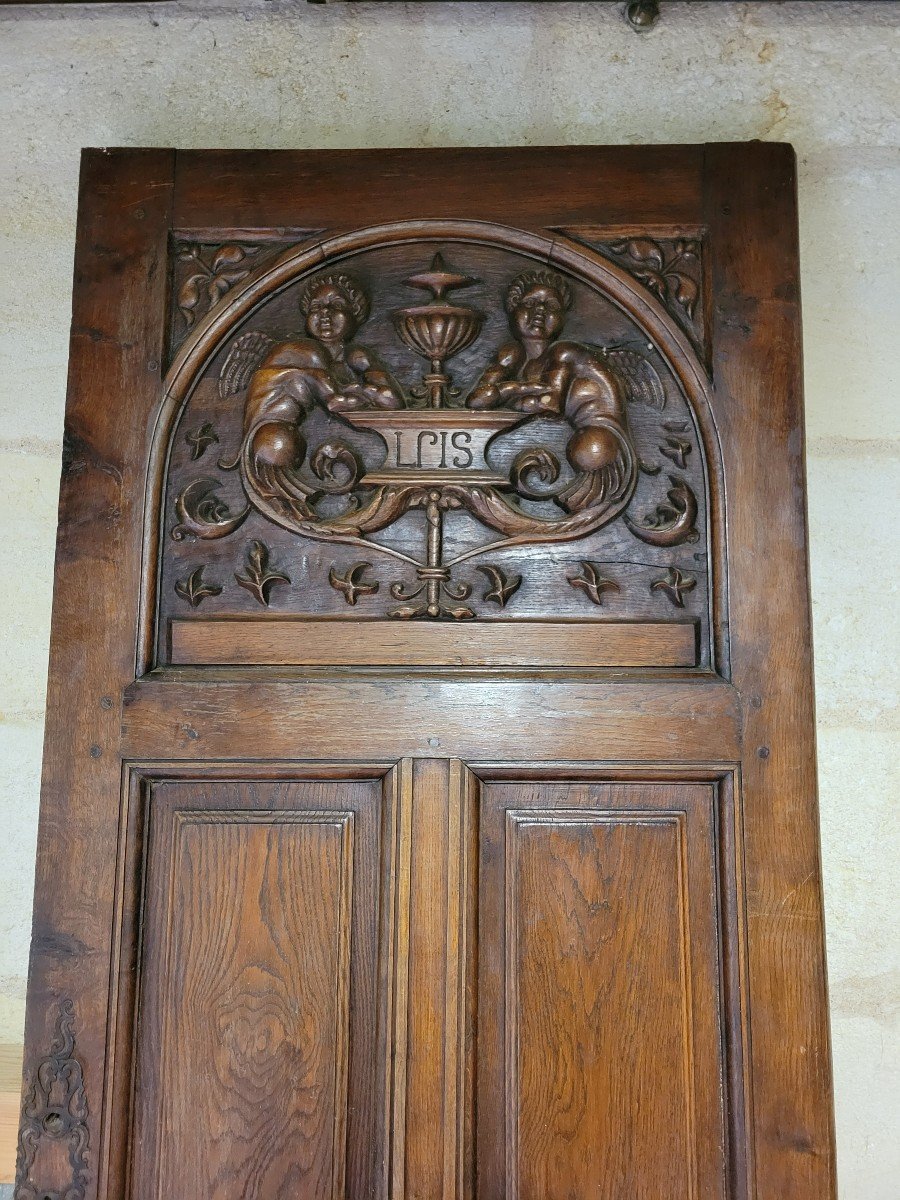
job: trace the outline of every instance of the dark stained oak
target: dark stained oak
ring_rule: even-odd
[[[479,1012],[479,1166],[488,1192],[529,1198],[620,1194],[648,1200],[664,1195],[711,1198],[725,1197],[722,1030],[723,1000],[718,972],[724,941],[719,924],[715,853],[715,789],[709,785],[529,783],[487,783],[482,793]]]
[[[87,150],[82,169],[16,1200],[728,1200],[835,1200],[835,1174],[817,813],[804,484],[795,172],[790,146],[753,145],[353,151]]]
[[[383,841],[382,782],[236,784],[224,781],[202,784],[159,782],[149,788],[147,851],[142,883],[148,894],[139,961],[141,1028],[137,1049],[137,1124],[133,1174],[135,1194],[230,1196],[239,1177],[248,1197],[338,1197],[373,1189],[378,1155],[374,1095],[379,1075],[378,982],[380,889],[389,848]]]
[[[172,662],[181,665],[272,665],[327,666],[356,665],[388,667],[398,662],[410,667],[628,667],[691,667],[696,665],[696,627],[691,623],[541,623],[525,629],[522,622],[485,622],[477,624],[426,624],[407,627],[378,622],[352,624],[342,621],[270,621],[256,619],[243,622],[238,630],[235,620],[174,621],[171,628]]]
[[[158,1122],[164,1135],[146,1174],[158,1177],[161,1194],[183,1193],[193,1185],[211,1197],[228,1195],[234,1176],[247,1177],[246,1195],[329,1197],[344,1194],[349,922],[346,900],[350,879],[347,863],[352,854],[352,815],[237,823],[213,813],[206,821],[181,819],[177,824],[171,881],[148,870],[148,882],[171,894],[172,912],[161,915],[162,936],[149,912],[144,940],[147,956],[165,964],[165,979],[144,1000],[145,1021],[153,1007],[164,1013],[158,1071],[163,1084]]]

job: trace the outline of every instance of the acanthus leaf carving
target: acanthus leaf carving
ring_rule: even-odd
[[[253,265],[253,260],[260,250],[259,245],[242,245],[231,243],[213,248],[211,253],[199,244],[183,244],[177,252],[177,261],[188,265],[190,273],[182,280],[177,293],[177,305],[187,328],[191,328],[199,316],[214,306],[231,287],[249,275]]]
[[[32,1080],[28,1083],[22,1109],[18,1146],[14,1200],[83,1200],[88,1186],[88,1157],[89,1141],[88,1108],[81,1063],[75,1053],[75,1014],[73,1002],[65,998],[61,1004],[54,1037],[48,1054],[39,1064]],[[67,1160],[65,1180],[59,1169],[62,1164],[60,1155],[43,1156],[40,1149],[44,1143],[58,1144],[63,1150]],[[53,1165],[53,1177],[43,1177],[50,1161]]]
[[[690,336],[696,348],[701,348],[706,339],[703,318],[702,264],[703,242],[697,237],[651,237],[638,235],[607,241],[601,229],[594,227],[574,227],[559,230],[567,237],[598,251],[624,269],[664,306]]]
[[[667,492],[668,504],[659,504],[653,514],[646,515],[641,523],[634,522],[626,513],[624,520],[627,527],[638,538],[648,544],[659,547],[671,547],[684,542],[696,541],[699,536],[696,526],[698,511],[696,496],[683,478],[668,476],[671,487]]]
[[[212,478],[200,478],[189,483],[176,498],[175,508],[178,521],[171,533],[173,540],[180,541],[188,534],[203,539],[217,539],[233,533],[244,521],[251,511],[249,505],[236,513],[232,513],[228,506],[217,494],[222,481]]]
[[[692,321],[700,294],[699,279],[693,274],[699,271],[700,244],[694,239],[676,239],[670,247],[649,238],[633,238],[610,243],[609,248],[613,253],[630,260],[632,274],[664,303],[679,306]]]
[[[420,386],[403,388],[373,348],[356,336],[368,317],[370,298],[357,279],[342,270],[313,275],[298,296],[306,328],[289,341],[255,329],[233,338],[218,374],[218,395],[244,406],[240,446],[229,437],[218,467],[238,474],[243,495],[238,502],[234,485],[220,496],[223,479],[180,479],[173,538],[221,539],[236,531],[251,513],[303,538],[362,547],[370,556],[327,572],[328,584],[351,605],[380,587],[368,574],[371,554],[391,555],[415,569],[415,582],[396,580],[388,590],[402,605],[382,614],[401,618],[468,619],[476,614],[464,602],[473,588],[453,576],[463,561],[513,546],[585,539],[619,517],[634,536],[659,548],[697,539],[698,501],[687,478],[671,476],[667,500],[641,518],[626,515],[640,474],[657,475],[662,467],[637,456],[635,436],[645,455],[653,447],[693,481],[695,471],[682,398],[667,385],[646,351],[656,352],[652,343],[627,334],[620,323],[607,345],[566,339],[563,329],[576,295],[567,277],[545,268],[523,271],[505,285],[510,335],[494,349],[461,403],[447,367],[448,360],[480,337],[483,314],[450,298],[449,293],[480,281],[447,267],[440,254],[406,283],[432,291],[432,300],[391,312],[398,337],[427,363]],[[522,582],[522,577],[484,563],[479,601],[504,607]],[[460,508],[501,538],[479,542],[472,523],[455,526],[445,551],[444,524]],[[424,546],[416,552],[414,521],[386,538],[375,537],[415,509],[425,511]],[[593,599],[587,569],[569,582],[598,605],[611,582],[601,578]],[[235,578],[264,605],[275,582],[260,590],[251,565]],[[650,267],[666,271],[666,250],[641,246]],[[201,405],[201,411],[231,429],[233,417]],[[668,406],[675,411],[668,422],[655,417]],[[388,324],[381,313],[377,327],[382,340]],[[384,444],[381,461],[374,436]],[[272,571],[279,584],[289,578]]]
[[[221,467],[239,466],[243,487],[253,507],[284,528],[321,540],[350,542],[386,552],[367,537],[416,506],[426,508],[428,532],[425,558],[415,563],[426,597],[415,616],[467,618],[471,610],[446,607],[441,596],[459,599],[442,551],[444,513],[462,506],[510,543],[568,540],[581,537],[613,519],[628,502],[638,471],[624,404],[632,399],[660,407],[665,397],[657,372],[634,351],[564,341],[559,336],[574,295],[563,277],[545,270],[527,271],[513,279],[506,292],[512,339],[499,349],[460,409],[446,407],[453,390],[444,363],[477,337],[482,318],[474,309],[449,301],[447,293],[477,281],[448,269],[437,254],[429,270],[409,278],[411,286],[432,290],[432,301],[393,313],[399,336],[429,364],[420,390],[428,409],[410,408],[403,391],[373,351],[352,339],[368,314],[368,296],[350,275],[332,273],[313,278],[301,295],[307,338],[273,347],[270,339],[244,334],[233,344],[220,375],[220,391],[247,386],[241,454]],[[493,470],[485,457],[490,440],[535,416],[568,423],[571,430],[565,452],[573,475],[553,494],[534,490],[531,479],[554,484],[562,472],[558,458],[548,448],[538,447],[519,455],[505,476]],[[216,481],[198,480],[184,488],[175,505],[179,519],[172,536],[225,537],[242,523],[247,511],[233,513],[215,493]],[[317,404],[357,428],[379,433],[388,448],[388,460],[379,471],[367,472],[352,448],[339,438],[325,441],[310,454],[303,427]],[[517,498],[554,502],[563,514],[555,517],[525,511]],[[347,496],[343,511],[321,511],[322,496]],[[440,446],[440,462],[422,462],[423,447]],[[400,457],[415,447],[413,469]]]

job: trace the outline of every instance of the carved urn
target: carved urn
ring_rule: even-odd
[[[441,254],[436,253],[429,270],[412,276],[406,281],[409,286],[432,291],[433,297],[427,304],[411,306],[395,311],[393,315],[395,327],[399,336],[405,344],[429,362],[431,371],[423,376],[424,387],[411,393],[417,398],[427,399],[430,408],[441,408],[451,393],[450,377],[444,370],[444,363],[470,345],[479,334],[483,319],[482,313],[467,306],[454,304],[444,298],[446,292],[477,283],[474,278],[446,270]]]

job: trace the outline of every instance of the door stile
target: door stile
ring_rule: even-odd
[[[450,760],[448,799],[448,867],[447,892],[445,1074],[446,1082],[443,1200],[467,1200],[474,1195],[474,1095],[477,945],[478,780],[459,759]]]
[[[406,759],[398,765],[399,845],[394,927],[393,1045],[394,1077],[390,1107],[393,1128],[388,1196],[393,1200],[417,1196],[459,1200],[472,1196],[473,1042],[475,949],[474,939],[477,838],[475,778],[458,759]]]
[[[413,761],[404,758],[391,771],[391,852],[384,892],[387,899],[384,912],[382,944],[385,948],[383,987],[385,1015],[383,1026],[386,1032],[382,1117],[382,1134],[381,1195],[387,1200],[395,1196],[402,1197],[405,1154],[407,1075],[407,1045],[409,994],[410,936],[409,920],[412,842]]]
[[[714,297],[712,341],[716,412],[729,488],[727,541],[732,676],[741,713],[750,1002],[759,1026],[765,1013],[765,1035],[754,1038],[749,1068],[759,1121],[753,1126],[758,1177],[766,1195],[831,1197],[836,1194],[830,1054],[818,824],[810,603],[808,583],[795,162],[791,146],[707,146],[707,211]]]
[[[20,1180],[39,1170],[48,1138],[42,1115],[45,1098],[37,1070],[49,1058],[57,1069],[67,1071],[80,1116],[74,1120],[72,1173],[82,1198],[93,1200],[100,1149],[106,1027],[121,787],[120,696],[134,676],[133,644],[140,579],[140,527],[146,446],[161,382],[163,355],[162,320],[168,283],[166,264],[175,155],[171,150],[147,151],[104,152],[86,156],[82,163],[65,430],[60,489],[51,644],[25,1041]]]

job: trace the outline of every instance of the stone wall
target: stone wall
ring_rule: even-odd
[[[900,1174],[900,1140],[890,1128],[900,1100],[898,1057],[898,818],[889,755],[896,728],[897,621],[890,604],[898,573],[894,517],[898,495],[900,268],[897,50],[900,8],[890,3],[664,3],[661,23],[646,36],[630,31],[617,4],[328,4],[227,0],[223,3],[2,9],[0,13],[0,95],[5,149],[0,159],[0,624],[0,1044],[0,1064],[17,1062],[23,1020],[67,347],[79,148],[85,145],[324,147],[709,141],[759,138],[792,141],[799,155],[811,522],[823,840],[842,1200],[892,1200]],[[3,1150],[0,1178],[9,1177],[9,1150]]]

